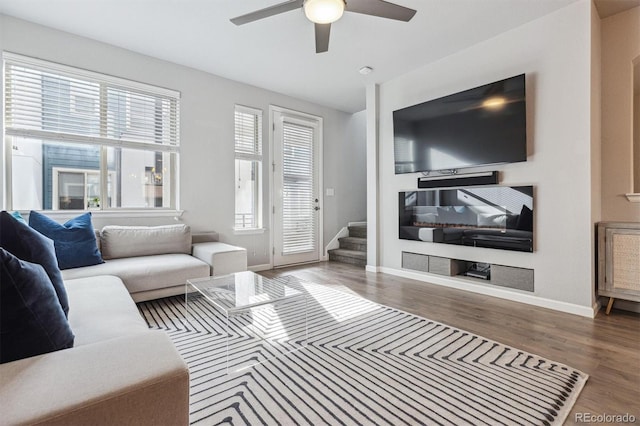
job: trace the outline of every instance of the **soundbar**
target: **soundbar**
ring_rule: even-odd
[[[493,185],[498,184],[498,171],[492,171],[492,172],[468,174],[464,175],[453,175],[429,177],[418,177],[418,188],[434,188],[453,187],[464,186],[487,185]]]

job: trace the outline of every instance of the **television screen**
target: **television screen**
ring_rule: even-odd
[[[454,170],[483,165],[526,161],[526,119],[525,96],[525,74],[517,76],[398,110],[393,112],[395,168],[395,174],[431,171]]]
[[[403,239],[519,251],[533,252],[534,225],[533,186],[517,186],[513,187],[493,186],[484,187],[467,187],[452,189],[440,189],[399,192],[399,238]]]

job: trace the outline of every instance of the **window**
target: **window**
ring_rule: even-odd
[[[4,53],[5,117],[5,142],[12,147],[11,155],[6,158],[8,210],[48,210],[169,209],[177,208],[176,183],[179,148],[179,93],[174,91],[13,54]]]
[[[235,110],[235,228],[237,230],[262,228],[262,185],[261,181],[262,163],[262,111],[260,110],[236,105]]]
[[[53,168],[53,175],[54,179],[52,200],[54,210],[85,209],[100,207],[100,194],[99,187],[100,179],[99,172],[91,170],[65,169]]]

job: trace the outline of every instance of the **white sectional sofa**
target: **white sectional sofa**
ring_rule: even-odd
[[[0,364],[0,425],[38,424],[57,425],[187,425],[189,417],[189,372],[185,363],[166,334],[162,331],[150,330],[133,302],[175,295],[184,294],[186,279],[231,273],[246,269],[246,250],[218,242],[216,233],[192,235],[188,226],[168,226],[164,227],[105,227],[96,237],[106,263],[62,271],[69,300],[69,324],[75,336],[74,347],[14,361]],[[192,250],[199,255],[192,257]]]
[[[156,227],[124,226],[106,226],[97,235],[97,242],[105,263],[78,268],[62,270],[64,280],[103,275],[114,275],[121,278],[134,301],[138,302],[181,294],[185,291],[184,285],[187,279],[222,275],[247,270],[247,260],[246,249],[229,245],[218,241],[218,234],[214,232],[191,235],[190,227],[184,225],[171,225]]]
[[[186,365],[165,332],[149,329],[120,279],[114,276],[97,276],[64,281],[70,303],[69,322],[75,336],[74,347],[19,360],[0,365],[0,425],[46,424],[56,425],[187,425],[189,414],[189,373]]]

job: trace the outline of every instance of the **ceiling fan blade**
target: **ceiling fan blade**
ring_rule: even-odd
[[[407,22],[412,19],[416,12],[416,10],[381,0],[348,0],[346,3],[346,11],[392,19]]]
[[[316,53],[320,53],[327,52],[329,45],[331,24],[319,24],[315,23],[315,33]]]
[[[230,21],[236,25],[241,25],[265,18],[286,12],[299,8],[303,6],[304,0],[294,0],[278,4],[240,16],[230,19]]]

